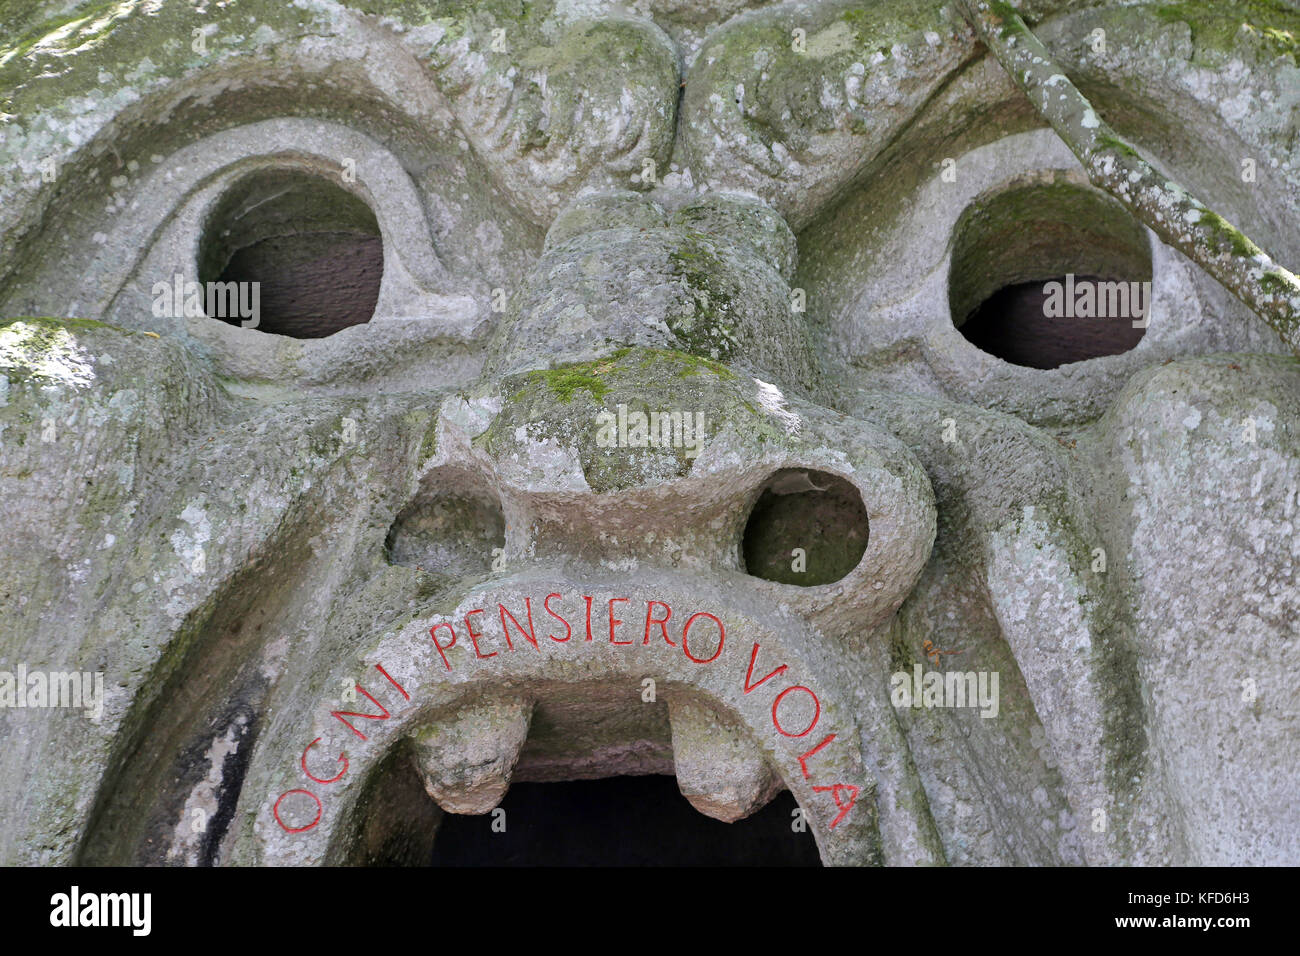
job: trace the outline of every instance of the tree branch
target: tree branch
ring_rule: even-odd
[[[1271,258],[1237,228],[1153,168],[1133,147],[1121,140],[1099,115],[1006,0],[958,0],[961,10],[989,51],[1080,161],[1092,184],[1114,196],[1166,243],[1180,250],[1268,323],[1298,356],[1300,352],[1300,279]]]

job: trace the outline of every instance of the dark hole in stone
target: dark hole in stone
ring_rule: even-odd
[[[774,474],[764,486],[745,526],[742,544],[744,564],[748,574],[779,583],[807,586],[823,585],[839,580],[856,568],[867,545],[869,534],[868,516],[858,489],[845,479],[817,470],[785,469]],[[794,549],[802,549],[802,557]]]
[[[1149,308],[1152,271],[1149,240],[1143,227],[1116,201],[1092,189],[1064,181],[1011,188],[974,202],[964,211],[955,228],[949,280],[949,306],[955,325],[966,339],[984,351],[1013,364],[1042,369],[1128,351],[1138,344],[1146,329],[1132,326]]]
[[[1048,298],[1044,282],[1027,282],[1004,287],[985,300],[960,328],[963,336],[978,348],[1013,364],[1040,369],[1049,369],[1090,358],[1123,353],[1137,345],[1146,330],[1132,326],[1133,314],[1112,317],[1073,317],[1047,315],[1045,309]],[[1095,276],[1075,276],[1075,283],[1107,281]],[[1067,277],[1061,276],[1051,280],[1065,285]]]
[[[259,331],[299,338],[320,338],[371,319],[378,298],[383,269],[383,247],[377,220],[368,205],[355,195],[321,177],[301,170],[275,169],[254,173],[235,184],[215,207],[206,224],[199,254],[200,282],[259,283]],[[241,315],[212,316],[239,326],[243,320]]]
[[[517,783],[511,786],[500,806],[505,812],[505,832],[492,831],[493,815],[469,816],[446,814],[438,830],[430,863],[435,866],[526,866],[647,865],[820,866],[820,859],[811,831],[795,832],[792,826],[797,802],[785,791],[748,818],[728,825],[700,814],[682,797],[673,776],[650,775],[557,783]]]

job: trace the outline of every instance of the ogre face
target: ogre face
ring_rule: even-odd
[[[512,784],[667,772],[701,813],[736,822],[789,789],[825,863],[1294,863],[1300,823],[1257,808],[1288,806],[1294,786],[1300,367],[1268,325],[1096,187],[951,6],[932,3],[281,3],[125,4],[68,22],[7,24],[19,41],[0,51],[0,315],[0,479],[7,532],[0,548],[0,797],[4,862],[300,863],[425,860],[443,813],[491,814]],[[1243,30],[1230,12],[1040,3],[1026,14],[1096,109],[1171,178],[1203,194],[1283,263],[1299,259],[1295,104],[1300,83],[1285,11]]]

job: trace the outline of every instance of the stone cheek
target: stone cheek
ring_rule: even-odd
[[[1300,412],[1300,373],[1291,359],[1237,356],[1208,358],[1149,370],[1129,385],[1113,410],[1107,442],[1126,492],[1120,545],[1131,555],[1130,601],[1136,610],[1137,662],[1152,744],[1167,756],[1158,769],[1164,780],[1142,792],[1172,794],[1180,824],[1173,835],[1191,857],[1219,865],[1249,865],[1261,858],[1294,858],[1300,850],[1295,829],[1259,817],[1252,808],[1285,805],[1293,791],[1294,760],[1275,749],[1274,742],[1288,733],[1281,726],[1297,692],[1289,674],[1287,634],[1300,618],[1300,590],[1295,581],[1300,548],[1300,447],[1294,425]],[[1134,815],[1150,815],[1150,799],[1135,802]],[[1199,784],[1208,773],[1217,781],[1212,788]]]

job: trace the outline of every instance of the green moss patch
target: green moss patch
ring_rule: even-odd
[[[1023,25],[1020,19],[1018,11],[1004,0],[995,0],[990,5],[990,9],[998,18],[1001,24],[1000,37],[1006,39],[1012,36],[1024,33]]]
[[[701,233],[690,233],[687,240],[669,255],[673,272],[690,292],[695,307],[687,318],[669,317],[669,328],[687,351],[695,355],[726,361],[734,355],[736,350],[734,304],[742,292],[729,277],[733,271],[723,262],[715,240]]]
[[[1104,147],[1113,150],[1133,159],[1142,160],[1141,155],[1132,146],[1116,137],[1108,135],[1102,135],[1098,137],[1099,143]]]
[[[1259,285],[1266,293],[1287,296],[1300,293],[1300,286],[1294,277],[1275,271],[1268,271],[1260,278]]]
[[[597,402],[601,401],[610,388],[601,377],[615,370],[616,364],[629,349],[623,349],[616,352],[607,359],[563,366],[555,369],[530,372],[527,376],[528,383],[540,383],[556,395],[561,402],[568,404],[579,391],[588,391]]]
[[[875,2],[868,4],[857,4],[843,11],[839,17],[852,28],[855,39],[861,47],[869,49],[880,49],[887,55],[892,44],[920,32],[933,28],[939,19],[944,3],[927,0],[920,2],[900,2]]]
[[[1164,22],[1189,24],[1193,44],[1198,50],[1231,51],[1239,44],[1239,35],[1243,30],[1256,37],[1264,49],[1276,55],[1287,56],[1300,66],[1300,12],[1276,0],[1233,0],[1229,3],[1218,0],[1180,0],[1172,3],[1164,3],[1155,8],[1155,15]]]
[[[1247,258],[1260,254],[1261,250],[1247,237],[1220,216],[1207,209],[1203,209],[1198,224],[1210,232],[1210,240],[1215,250],[1220,252],[1227,248],[1240,257]]]

